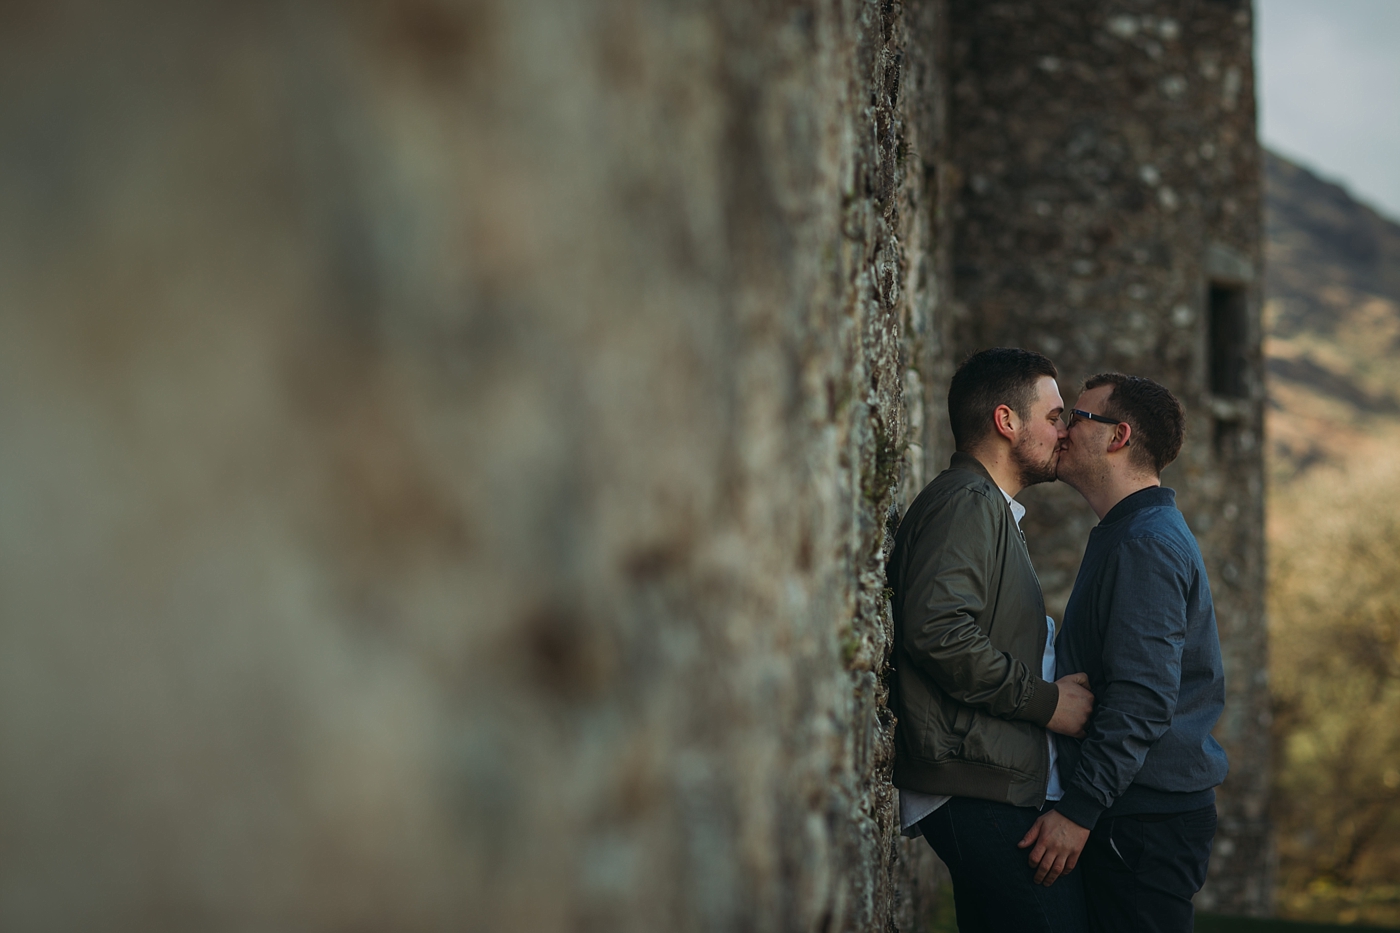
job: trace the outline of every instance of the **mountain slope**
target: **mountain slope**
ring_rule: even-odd
[[[1357,201],[1343,189],[1272,153],[1266,158],[1266,354],[1270,380],[1269,451],[1275,479],[1287,479],[1320,462],[1340,463],[1359,438],[1400,425],[1400,277],[1400,226]]]

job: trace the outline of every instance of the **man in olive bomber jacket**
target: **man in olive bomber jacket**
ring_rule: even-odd
[[[900,789],[901,829],[925,836],[951,871],[960,930],[1075,933],[1085,928],[1084,901],[1077,874],[1047,885],[1016,846],[1048,805],[1061,796],[1053,746],[1046,730],[1079,737],[1094,702],[1083,673],[1054,679],[1054,630],[1018,524],[1025,510],[1013,498],[1023,487],[1055,478],[1058,447],[1064,435],[1055,366],[1032,351],[999,347],[973,355],[956,372],[949,391],[949,414],[957,449],[948,468],[921,491],[901,521],[886,572],[893,592],[896,737],[894,784]]]

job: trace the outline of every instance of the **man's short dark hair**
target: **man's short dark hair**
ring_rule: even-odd
[[[1178,456],[1185,437],[1185,412],[1179,400],[1164,386],[1148,378],[1109,372],[1090,377],[1084,384],[1085,391],[1105,385],[1113,385],[1113,390],[1101,414],[1128,423],[1132,429],[1130,455],[1139,466],[1149,467],[1158,475]]]
[[[1038,352],[1017,348],[995,348],[974,353],[963,362],[952,378],[948,398],[950,422],[956,448],[964,451],[981,441],[993,429],[993,414],[998,406],[1007,405],[1023,419],[1030,417],[1030,407],[1036,398],[1036,383],[1042,377],[1058,378],[1057,368],[1048,358]]]

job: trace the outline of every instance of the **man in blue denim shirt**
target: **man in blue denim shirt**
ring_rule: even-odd
[[[1080,492],[1101,519],[1091,534],[1066,612],[1057,658],[1059,670],[1086,671],[1097,704],[1083,740],[1057,736],[1065,793],[1053,810],[1041,816],[1022,841],[1043,884],[1059,873],[1046,865],[1081,866],[1091,929],[1098,931],[1190,931],[1193,927],[1192,897],[1203,883],[1216,824],[1214,790],[1229,770],[1225,754],[1210,733],[1222,712],[1225,695],[1221,654],[1209,585],[1199,549],[1160,474],[1182,448],[1185,418],[1180,403],[1167,389],[1145,378],[1109,373],[1092,377],[1065,419],[1068,430],[1057,465],[1058,478]]]

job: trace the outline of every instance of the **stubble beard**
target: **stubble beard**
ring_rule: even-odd
[[[1023,487],[1054,481],[1057,479],[1057,449],[1053,447],[1047,458],[1042,461],[1036,461],[1029,452],[1029,441],[1023,441],[1012,448],[1011,452],[1013,461],[1019,470]]]

